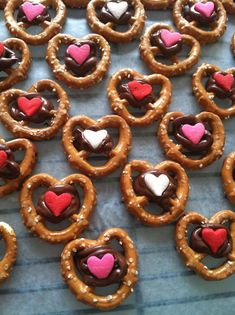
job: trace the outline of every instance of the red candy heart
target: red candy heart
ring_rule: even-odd
[[[4,48],[5,50],[4,45],[1,41],[0,44],[0,58],[1,58],[4,52]]]
[[[42,105],[42,101],[41,98],[34,98],[30,99],[30,100],[25,97],[19,97],[17,101],[18,103],[18,107],[24,114],[28,116],[32,116],[40,109]]]
[[[217,85],[226,91],[230,91],[231,88],[234,82],[234,78],[232,74],[227,74],[215,73],[213,77],[216,82]]]
[[[0,151],[0,168],[2,168],[6,165],[7,157],[7,153],[4,151]]]
[[[164,30],[161,30],[160,36],[163,42],[166,47],[170,47],[174,45],[179,42],[182,38],[181,34],[177,32],[170,32],[170,31],[166,29],[162,29]]]
[[[136,81],[132,81],[128,83],[128,87],[131,93],[136,99],[136,100],[140,101],[141,100],[152,92],[152,86],[148,84],[142,84]]]
[[[51,191],[47,191],[44,196],[44,200],[47,206],[53,213],[57,218],[71,203],[72,199],[72,195],[68,193],[63,193],[59,195]]]
[[[227,237],[227,233],[226,229],[221,228],[216,230],[214,230],[211,228],[203,228],[202,231],[202,238],[205,242],[210,248],[213,253],[216,253],[221,246],[222,246],[225,241]]]

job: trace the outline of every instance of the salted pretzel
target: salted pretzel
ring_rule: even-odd
[[[14,231],[10,225],[4,222],[0,222],[0,236],[3,240],[5,244],[5,253],[3,257],[0,261],[0,282],[2,282],[6,280],[9,276],[12,270],[14,264],[16,260],[17,252],[17,247],[16,236]]]
[[[22,40],[14,38],[9,38],[4,41],[0,43],[0,71],[4,72],[6,76],[0,80],[0,92],[1,92],[11,87],[16,83],[25,79],[31,63],[31,54],[29,49],[26,43]]]
[[[89,0],[63,0],[64,3],[68,6],[72,8],[82,8],[86,7],[89,2]]]
[[[67,242],[78,237],[83,230],[89,225],[89,220],[90,218],[96,203],[96,191],[90,179],[81,174],[72,174],[60,180],[54,178],[47,174],[37,174],[28,179],[24,184],[20,196],[21,212],[24,225],[30,230],[42,239],[50,243],[56,243]],[[56,225],[60,222],[67,219],[71,222],[66,228],[54,230],[54,229],[48,227],[46,223],[48,221]],[[33,199],[35,191],[40,188],[44,188],[44,192],[39,197],[36,206],[34,203]],[[82,188],[83,192],[83,199],[82,204],[75,184]]]
[[[130,293],[134,291],[134,286],[136,285],[138,272],[137,254],[134,243],[123,229],[117,228],[112,228],[105,231],[95,240],[86,239],[82,238],[74,240],[65,245],[64,249],[61,255],[61,272],[65,281],[78,300],[89,305],[102,310],[107,310],[112,309],[123,303]],[[117,282],[119,286],[113,294],[101,295],[95,292],[96,287],[101,287],[109,285]],[[116,239],[123,248],[123,253],[113,248],[108,243]]]
[[[171,102],[172,90],[172,86],[169,79],[160,74],[143,75],[132,69],[121,69],[111,76],[108,87],[108,96],[110,104],[114,113],[124,118],[129,125],[136,126],[147,126],[162,117],[162,116],[167,110]],[[141,116],[137,117],[129,112],[128,106],[131,108],[144,108],[145,113]],[[153,88],[155,86],[160,86],[161,90],[159,96],[155,94]]]
[[[235,12],[235,2],[232,0],[221,0],[223,5],[225,9],[228,14],[233,14],[234,16]]]
[[[172,8],[174,4],[175,0],[141,0],[141,1],[146,9],[163,10],[170,8]]]
[[[101,36],[97,34],[90,34],[80,39],[78,39],[70,35],[64,34],[59,34],[49,41],[46,59],[53,72],[55,77],[70,87],[83,89],[94,85],[100,82],[108,71],[110,63],[110,47],[107,41]],[[67,45],[66,55],[64,57],[64,63],[61,63],[57,55],[61,45]],[[98,52],[102,56],[98,57]]]
[[[35,165],[36,161],[36,148],[33,143],[26,139],[16,139],[6,142],[4,139],[0,138],[0,178],[3,183],[0,186],[0,198],[18,189],[23,181],[30,175]],[[16,161],[14,153],[18,151],[25,151],[24,156],[20,161]]]
[[[34,84],[26,91],[15,89],[8,90],[2,93],[0,97],[0,119],[5,126],[14,136],[23,137],[34,140],[40,140],[49,139],[53,137],[67,120],[68,118],[69,101],[66,93],[58,83],[47,79],[38,81]],[[56,103],[49,99],[49,96],[44,96],[45,91],[48,91],[56,95],[58,102],[58,109]],[[31,127],[32,123],[39,125],[39,128]]]
[[[179,163],[186,168],[193,170],[203,168],[209,165],[214,161],[220,158],[223,154],[225,137],[223,124],[220,118],[215,114],[208,112],[202,112],[195,116],[193,115],[185,115],[180,112],[170,112],[165,115],[160,123],[158,130],[158,139],[167,157]]]
[[[28,1],[22,0],[8,0],[6,4],[4,12],[6,25],[9,30],[13,35],[22,39],[27,43],[34,45],[38,45],[46,43],[54,36],[61,31],[63,25],[65,21],[66,15],[66,7],[62,0],[32,0]],[[32,26],[38,26],[40,32],[33,35],[27,32],[27,29]],[[53,8],[56,12],[55,18],[50,16],[49,8]],[[18,11],[16,19],[15,16],[15,12]]]
[[[141,57],[149,69],[154,72],[163,74],[167,76],[173,76],[180,75],[184,73],[191,68],[198,62],[200,55],[200,45],[198,41],[193,37],[189,35],[179,33],[174,31],[172,27],[166,24],[161,23],[157,23],[149,27],[141,38],[139,48]],[[184,47],[187,47],[189,50],[185,59],[180,58],[181,52]],[[161,57],[167,58],[168,63],[164,62]]]
[[[128,125],[123,118],[115,115],[107,115],[95,121],[89,117],[85,116],[77,116],[70,118],[63,128],[62,137],[62,141],[64,148],[64,150],[70,164],[75,168],[83,172],[89,176],[99,177],[108,175],[113,172],[119,167],[125,163],[128,154],[131,148],[131,139],[132,141],[131,131]],[[87,159],[93,154],[99,154],[107,157],[107,162],[101,166],[93,166]],[[118,130],[119,134],[118,143],[114,146],[113,139],[108,130],[109,128],[113,130]]]
[[[193,75],[192,83],[193,91],[199,104],[207,111],[217,114],[220,118],[225,119],[235,115],[235,67],[223,71],[218,67],[212,64],[202,64]],[[229,107],[224,108],[218,103],[217,99],[225,99],[229,101]],[[203,83],[205,78],[207,79],[206,84]]]
[[[195,37],[202,44],[206,44],[214,42],[218,40],[224,33],[226,29],[227,19],[227,15],[223,5],[220,0],[209,0],[211,1],[204,0],[200,1],[196,0],[176,0],[173,10],[173,20],[177,28],[183,33],[191,35]]]
[[[235,56],[235,32],[232,37],[231,45],[231,49],[234,56]]]
[[[176,220],[183,212],[188,198],[189,188],[188,178],[186,173],[182,167],[177,163],[170,161],[164,161],[154,166],[145,161],[134,160],[125,165],[120,180],[120,185],[123,198],[126,206],[132,215],[133,215],[144,224],[157,227],[168,224]],[[157,209],[159,206],[162,210],[160,214],[154,214],[149,212],[146,207],[150,201],[155,202]],[[134,171],[135,172],[139,173],[134,179],[133,176]]]
[[[146,18],[145,13],[144,7],[140,0],[110,0],[90,0],[87,6],[87,20],[90,27],[94,32],[99,34],[103,36],[108,40],[117,43],[126,43],[131,41],[139,35],[142,31],[144,27]],[[119,26],[123,25],[127,26],[125,31],[119,31]]]
[[[232,152],[226,156],[223,163],[221,170],[221,174],[223,185],[224,191],[226,196],[232,204],[235,204],[235,183],[234,179],[235,159],[235,152]]]
[[[178,222],[176,228],[176,246],[177,250],[182,256],[187,267],[191,269],[207,280],[221,280],[226,278],[235,272],[235,234],[234,230],[235,216],[234,212],[227,210],[223,210],[218,212],[209,219],[196,212],[190,212],[181,218]],[[203,259],[208,255],[214,258],[223,258],[227,259],[217,267],[213,268],[209,268],[204,264]],[[188,233],[190,226],[194,228],[189,237]],[[227,222],[230,227],[225,227]]]

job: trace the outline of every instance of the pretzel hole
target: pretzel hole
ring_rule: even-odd
[[[210,256],[207,256],[200,261],[209,269],[214,269],[219,267],[224,264],[227,260],[227,257],[219,258],[214,258]]]
[[[12,150],[14,153],[14,157],[16,162],[19,164],[24,160],[25,154],[25,150],[23,149],[19,149],[15,151],[13,147]]]
[[[2,234],[0,234],[0,260],[2,260],[4,258],[6,250],[6,245],[3,239]]]

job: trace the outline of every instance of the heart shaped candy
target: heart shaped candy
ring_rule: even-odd
[[[222,229],[222,228],[215,230],[214,230],[211,228],[203,228],[202,231],[202,238],[205,242],[210,248],[213,253],[216,253],[221,246],[222,246],[225,241],[227,237],[227,233],[226,229]]]
[[[232,74],[225,74],[219,73],[215,73],[213,76],[214,80],[215,80],[217,85],[226,91],[230,91],[231,88],[234,82],[234,78]]]
[[[202,138],[205,133],[205,127],[202,123],[198,123],[194,125],[192,125],[186,124],[182,126],[182,132],[186,138],[187,137],[193,144],[198,144]]]
[[[181,34],[177,32],[172,32],[166,29],[164,29],[160,31],[160,36],[163,42],[166,47],[170,47],[174,45],[179,42],[182,38]]]
[[[152,86],[148,84],[142,84],[136,81],[132,81],[128,83],[128,87],[131,93],[135,98],[135,99],[139,101],[143,99],[145,97],[151,93],[152,93]]]
[[[83,64],[88,57],[89,57],[90,53],[90,46],[87,44],[85,44],[79,47],[73,44],[68,47],[67,52],[79,65]]]
[[[107,134],[107,130],[102,129],[102,130],[95,131],[91,130],[85,130],[83,131],[83,135],[85,138],[90,144],[94,149],[97,149],[105,138],[106,138]]]
[[[94,256],[90,256],[87,260],[87,265],[89,270],[93,275],[99,279],[103,279],[107,278],[112,270],[114,265],[114,260],[115,262],[113,255],[106,253],[100,260],[98,257]]]
[[[117,2],[113,2],[111,1],[107,3],[107,7],[111,14],[117,19],[118,19],[126,12],[128,7],[128,3],[125,1]]]
[[[215,5],[214,4],[214,3],[210,1],[205,3],[199,2],[201,3],[196,3],[194,9],[195,7],[195,10],[202,14],[202,15],[206,17],[210,17],[212,14],[214,10]]]
[[[162,174],[159,176],[158,177],[152,174],[146,174],[144,177],[145,182],[147,187],[152,191],[154,195],[158,196],[162,196],[163,193],[167,188],[169,184],[169,179],[166,175]]]
[[[45,193],[44,200],[47,206],[53,213],[57,218],[71,203],[72,199],[72,195],[68,193],[63,193],[59,195],[51,191],[49,191]]]
[[[41,98],[36,98],[28,99],[25,97],[19,97],[17,101],[18,105],[18,107],[25,115],[29,116],[33,116],[41,107],[42,106],[42,102]]]
[[[0,168],[2,168],[6,165],[7,157],[7,153],[4,151],[0,151]]]
[[[5,50],[4,45],[1,41],[0,44],[0,58],[1,58],[4,52],[4,48]]]
[[[24,3],[23,2],[22,9],[29,22],[33,21],[36,17],[43,13],[45,6],[39,3],[40,4],[34,4],[28,1]]]

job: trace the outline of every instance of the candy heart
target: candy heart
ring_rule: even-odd
[[[163,192],[165,191],[169,184],[169,179],[166,175],[162,174],[160,176],[156,177],[155,175],[151,174],[146,174],[144,177],[145,182],[147,187],[152,191],[154,195],[158,196],[162,196]]]
[[[202,238],[205,242],[210,248],[213,253],[216,253],[221,246],[225,241],[227,237],[227,233],[226,229],[222,229],[222,228],[215,230],[214,230],[210,228],[203,228],[202,231]]]
[[[170,47],[174,45],[179,42],[182,38],[181,34],[177,32],[170,32],[170,31],[166,29],[162,29],[160,33],[160,36],[163,42],[166,47]]]
[[[209,1],[210,2],[202,3],[202,2],[195,4],[195,7],[194,7],[196,11],[197,11],[206,17],[210,17],[214,10],[215,5],[214,4],[213,2]]]
[[[1,58],[4,52],[4,48],[5,50],[4,45],[1,41],[0,44],[0,58]]]
[[[73,44],[68,47],[67,52],[79,65],[83,64],[86,59],[87,59],[90,54],[90,46],[87,44],[85,44],[79,47]]]
[[[109,2],[107,3],[107,7],[111,14],[117,19],[118,19],[126,12],[128,7],[128,3],[125,1],[121,1],[123,2]]]
[[[42,105],[42,101],[41,98],[34,98],[30,99],[30,100],[25,97],[19,97],[17,101],[18,105],[18,107],[24,114],[28,116],[32,116],[40,109]]]
[[[192,125],[186,124],[182,126],[182,133],[194,144],[198,144],[202,138],[205,132],[205,127],[202,123],[198,123],[194,125]]]
[[[216,82],[217,85],[226,91],[230,91],[231,88],[234,82],[234,78],[232,74],[225,74],[219,73],[215,73],[213,77]]]
[[[148,84],[142,84],[136,81],[132,81],[128,83],[128,86],[131,93],[136,99],[136,100],[140,101],[141,100],[152,92],[152,86]]]
[[[51,191],[49,191],[45,193],[44,200],[47,206],[53,213],[57,218],[71,203],[72,199],[72,195],[68,193],[63,193],[59,195]]]
[[[94,149],[97,149],[102,142],[106,137],[108,133],[107,132],[107,131],[103,129],[103,130],[94,131],[92,130],[85,130],[83,131],[83,135],[85,138],[90,144]]]
[[[6,165],[7,157],[7,153],[4,151],[0,151],[0,168],[2,168]]]
[[[30,22],[34,20],[34,18],[38,16],[44,12],[45,6],[41,4],[34,4],[30,2],[26,1],[22,6],[22,9],[25,15]]]
[[[89,270],[95,277],[99,279],[103,279],[107,278],[112,270],[114,265],[114,260],[115,262],[113,255],[106,253],[100,260],[98,257],[94,256],[90,256],[87,260],[87,266]]]

